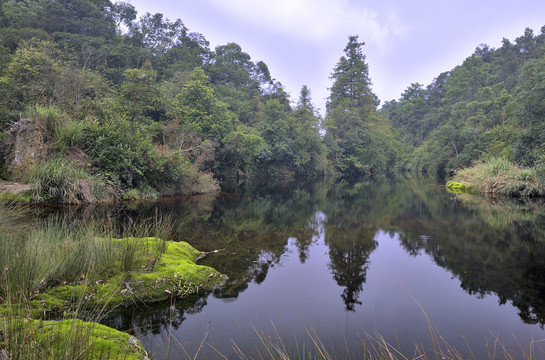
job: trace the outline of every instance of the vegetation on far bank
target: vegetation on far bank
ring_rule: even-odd
[[[172,21],[159,14],[143,14],[140,18],[132,4],[122,2],[83,0],[76,6],[66,6],[60,1],[32,0],[26,3],[7,1],[0,3],[0,114],[0,178],[36,184],[34,200],[75,203],[209,192],[218,190],[218,180],[256,175],[283,176],[322,174],[326,168],[325,146],[320,136],[320,117],[312,103],[309,89],[303,85],[298,102],[292,104],[282,84],[273,78],[264,61],[255,61],[234,42],[211,49],[204,35],[189,30],[180,19]]]
[[[525,168],[542,167],[545,162],[545,104],[542,100],[545,96],[545,27],[541,27],[541,33],[536,35],[531,29],[526,29],[522,35],[513,41],[503,38],[500,48],[494,49],[483,43],[460,65],[437,76],[432,83],[426,86],[416,83],[410,84],[399,99],[386,102],[380,112],[387,117],[407,150],[402,156],[402,166],[416,172],[422,171],[447,177],[463,168],[470,167],[476,162],[492,158],[500,158]],[[536,171],[536,176],[543,182],[543,171]],[[494,171],[480,166],[481,170]],[[504,181],[498,177],[496,181]],[[507,184],[499,186],[512,186]]]
[[[456,183],[453,182],[447,183],[447,187],[478,193],[513,196],[545,196],[545,177],[541,166],[533,168],[518,166],[507,160],[502,158],[491,158],[486,161],[478,163],[471,167],[463,169],[457,172],[453,179]]]
[[[312,103],[311,90],[303,85],[297,100],[291,99],[263,61],[255,61],[234,42],[211,49],[204,35],[189,30],[180,18],[172,22],[161,14],[139,14],[131,4],[106,0],[83,0],[73,7],[63,6],[61,1],[32,0],[22,3],[10,0],[0,4],[0,107],[0,178],[36,184],[32,200],[77,203],[209,192],[218,189],[218,183],[228,178],[334,175],[361,179],[394,170],[420,171],[446,176],[487,157],[504,158],[520,166],[535,167],[543,164],[545,106],[541,100],[545,95],[545,26],[537,37],[530,28],[512,42],[505,38],[498,50],[482,44],[460,65],[440,75],[429,85],[411,84],[399,99],[381,103],[373,92],[362,41],[352,35],[331,74],[332,85],[323,119]]]

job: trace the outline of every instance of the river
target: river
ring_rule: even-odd
[[[217,195],[162,199],[158,201],[59,210],[74,219],[97,217],[121,219],[162,215],[173,220],[173,240],[183,240],[204,251],[221,250],[204,258],[201,263],[215,268],[230,277],[224,287],[187,300],[156,306],[131,309],[105,320],[109,325],[134,333],[157,359],[194,357],[196,351],[211,356],[218,351],[227,357],[235,356],[239,350],[249,355],[264,351],[260,341],[265,337],[292,353],[302,352],[315,342],[342,358],[361,356],[363,342],[369,346],[383,340],[410,358],[417,343],[432,352],[435,340],[444,350],[455,349],[465,357],[485,358],[489,351],[501,352],[501,345],[520,357],[522,349],[536,351],[542,357],[545,317],[545,207],[543,201],[483,197],[449,193],[441,186],[427,179],[402,178],[353,183],[258,183],[229,189]]]

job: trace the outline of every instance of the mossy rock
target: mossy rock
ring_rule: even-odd
[[[459,182],[451,181],[447,181],[446,186],[447,190],[453,193],[471,193],[472,191],[472,187],[466,184]]]
[[[211,290],[221,284],[228,278],[212,268],[196,264],[197,260],[205,255],[185,242],[168,242],[166,250],[159,258],[153,272],[135,271],[115,275],[103,282],[87,283],[73,285],[57,286],[46,292],[35,297],[30,303],[33,318],[45,318],[65,315],[77,309],[94,313],[108,311],[119,306],[126,307],[167,301],[173,297],[183,297]],[[120,241],[142,240],[151,243],[162,240],[155,238],[144,238],[134,239],[129,238],[115,240]]]
[[[71,319],[60,321],[45,321],[35,320],[21,321],[24,333],[31,337],[40,347],[37,351],[51,359],[64,358],[99,359],[114,359],[137,360],[148,359],[147,354],[140,342],[133,336],[94,322],[87,322],[77,319]]]

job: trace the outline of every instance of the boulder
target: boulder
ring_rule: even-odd
[[[47,131],[45,127],[40,121],[33,119],[23,119],[11,125],[9,135],[3,139],[2,151],[6,170],[8,178],[14,181],[27,181],[34,166],[42,164],[46,160],[47,150],[46,143]]]

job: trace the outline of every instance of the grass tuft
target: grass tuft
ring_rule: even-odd
[[[34,196],[37,201],[48,201],[71,204],[90,203],[108,200],[111,198],[112,192],[106,184],[100,179],[89,174],[84,168],[76,166],[73,162],[62,156],[56,156],[51,159],[45,164],[34,169],[31,175],[30,180],[34,185],[35,192]]]
[[[454,181],[462,183],[469,187],[474,191],[478,193],[494,194],[512,196],[545,196],[545,179],[539,175],[535,168],[527,168],[516,165],[505,159],[501,158],[491,158],[486,161],[478,163],[472,167],[460,170],[454,177]]]

